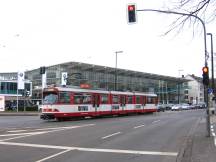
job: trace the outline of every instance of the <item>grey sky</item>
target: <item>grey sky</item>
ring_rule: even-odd
[[[138,9],[147,8],[160,8],[165,6],[169,1],[164,2],[163,0],[146,1],[108,0],[104,1],[98,0],[79,0],[74,1],[68,0],[6,0],[8,1],[0,0],[0,18],[1,22],[0,29],[0,52],[1,56],[0,65],[0,72],[15,72],[21,70],[29,70],[43,66],[47,66],[65,62],[74,61],[113,67],[115,66],[115,51],[121,50],[125,52],[118,55],[118,67],[121,68],[164,75],[178,76],[179,70],[183,69],[183,74],[195,74],[201,76],[201,70],[204,63],[204,52],[202,27],[197,29],[197,34],[193,37],[191,28],[187,28],[174,38],[174,33],[165,37],[161,36],[168,28],[168,25],[177,17],[169,15],[145,12],[139,12],[137,16],[138,22],[133,25],[128,25],[126,19],[126,5],[131,2],[136,3]],[[207,24],[207,31],[214,34],[216,29],[216,23]],[[208,37],[208,44],[210,44]]]

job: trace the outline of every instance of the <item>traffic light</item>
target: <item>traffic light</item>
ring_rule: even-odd
[[[46,68],[45,66],[41,67],[40,68],[40,74],[45,74]]]
[[[131,4],[127,6],[128,16],[128,23],[136,23],[136,6],[133,4]]]
[[[208,84],[209,86],[209,71],[208,66],[206,66],[202,68],[203,74],[203,84],[207,86]]]

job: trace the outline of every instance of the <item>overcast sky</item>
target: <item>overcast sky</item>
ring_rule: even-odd
[[[118,55],[118,66],[119,68],[172,76],[178,76],[179,74],[193,74],[201,76],[201,70],[204,63],[204,48],[202,26],[196,29],[195,35],[192,34],[192,28],[186,28],[178,35],[174,37],[175,33],[165,36],[161,35],[169,29],[169,24],[177,17],[170,15],[146,12],[138,12],[137,16],[138,22],[132,26],[127,23],[126,12],[126,5],[131,2],[137,3],[137,9],[151,8],[156,9],[170,5],[167,0],[151,0],[136,0],[132,1],[126,0],[0,0],[0,72],[15,72],[21,70],[29,70],[37,68],[41,66],[48,66],[71,61],[81,62],[100,65],[104,66],[115,67],[115,51],[124,51]],[[212,22],[206,25],[208,32],[216,33],[216,22]],[[207,43],[210,44],[208,36]]]

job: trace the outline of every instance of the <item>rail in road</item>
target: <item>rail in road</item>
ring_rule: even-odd
[[[202,112],[198,111],[194,114],[189,112],[181,113],[165,113],[157,115],[139,116],[134,116],[119,118],[114,118],[69,122],[64,122],[60,124],[52,121],[53,126],[37,128],[17,128],[9,129],[0,134],[0,146],[4,146],[4,151],[0,150],[1,159],[9,161],[32,161],[36,162],[51,161],[82,161],[86,158],[90,161],[131,161],[165,161],[167,162],[175,160],[178,156],[182,143],[186,140],[184,138],[191,129],[191,125],[195,124],[198,116],[202,115]],[[13,151],[15,157],[11,157],[10,154],[2,154],[6,151]],[[183,116],[187,118],[184,121],[180,120]],[[181,128],[181,132],[177,130]]]

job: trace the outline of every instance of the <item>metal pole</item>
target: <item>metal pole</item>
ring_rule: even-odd
[[[115,61],[115,78],[114,89],[116,92],[117,84],[117,52],[115,52],[116,56]]]
[[[117,54],[119,53],[123,53],[123,51],[116,51],[115,54],[116,54],[115,65],[115,78],[114,89],[116,92],[117,88]]]
[[[199,17],[197,15],[189,14],[191,13],[186,13],[171,11],[160,10],[152,9],[142,9],[140,10],[135,10],[137,11],[141,11],[156,12],[168,14],[182,15],[183,16],[193,17],[199,20],[201,23],[203,27],[204,43],[204,49],[205,63],[204,61],[205,66],[208,66],[207,60],[209,56],[208,55],[207,51],[206,34],[206,29],[204,21]],[[207,109],[206,124],[207,122],[207,136],[210,137],[210,116],[209,112],[208,97],[208,91],[207,93],[208,86],[204,86],[204,100],[206,101]]]
[[[211,41],[211,64],[212,78],[212,86],[213,94],[215,94],[215,90],[213,89],[215,89],[214,78],[214,64],[213,51],[213,38],[212,33],[207,33],[208,36],[209,34]]]
[[[19,102],[18,95],[18,80],[17,82],[17,113],[19,111],[18,108],[18,100]]]

